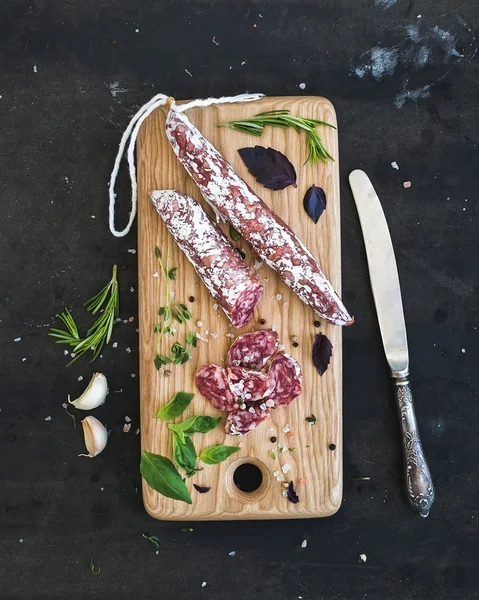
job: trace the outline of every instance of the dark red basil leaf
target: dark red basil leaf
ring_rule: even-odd
[[[321,377],[327,369],[329,365],[332,354],[333,347],[329,339],[324,334],[319,333],[315,337],[312,349],[312,357],[313,363]]]
[[[307,191],[304,197],[303,204],[304,208],[306,212],[314,222],[316,224],[322,214],[326,208],[326,196],[324,190],[320,187],[312,185]]]
[[[289,501],[293,503],[297,503],[299,502],[299,498],[294,488],[294,485],[292,481],[289,484],[287,492],[287,497]]]
[[[196,484],[193,484],[193,487],[201,494],[209,492],[211,488],[210,487],[206,487],[200,486]]]
[[[264,187],[274,190],[281,190],[290,185],[297,187],[296,182],[297,177],[295,169],[287,157],[280,152],[272,148],[267,148],[260,146],[242,148],[238,150],[241,157],[250,172],[256,179],[256,181],[264,185]]]

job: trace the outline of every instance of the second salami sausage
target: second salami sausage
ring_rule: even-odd
[[[233,325],[238,328],[244,327],[251,319],[255,308],[261,299],[263,288],[256,275],[244,262],[237,251],[222,232],[211,220],[200,205],[193,199],[179,192],[169,190],[150,192],[153,204],[177,243],[188,259],[212,296],[221,307]]]

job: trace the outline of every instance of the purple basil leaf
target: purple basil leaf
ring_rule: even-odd
[[[196,484],[193,484],[193,487],[201,494],[209,492],[211,488],[210,487],[206,487],[200,486]]]
[[[272,148],[267,148],[260,146],[242,148],[238,150],[241,157],[251,174],[255,177],[257,182],[262,184],[267,188],[274,190],[281,190],[290,185],[297,187],[296,182],[296,172],[294,167],[285,155],[278,151]]]
[[[307,191],[304,197],[303,204],[305,211],[314,222],[316,224],[322,214],[326,208],[326,196],[324,190],[320,187],[312,185]]]
[[[287,492],[287,497],[289,501],[293,503],[297,503],[299,502],[299,498],[294,488],[294,485],[292,481],[289,484]]]
[[[321,377],[327,369],[329,365],[332,354],[333,347],[329,339],[325,335],[320,333],[315,336],[315,338],[312,349],[312,357],[313,363]]]

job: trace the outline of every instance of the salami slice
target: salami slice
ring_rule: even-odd
[[[230,222],[233,226],[250,244],[267,265],[277,271],[283,281],[309,306],[328,322],[338,325],[350,325],[354,322],[314,257],[283,220],[268,207],[235,172],[233,168],[193,125],[184,114],[174,109],[170,109],[166,121],[166,134],[181,163],[199,187],[204,197],[221,217]]]
[[[268,375],[262,372],[238,367],[231,367],[227,369],[228,381],[232,392],[236,398],[239,405],[249,402],[253,402],[269,397],[276,385],[275,380]]]
[[[299,364],[290,356],[283,352],[279,352],[273,359],[268,374],[275,384],[274,389],[268,400],[274,402],[274,407],[277,408],[288,406],[294,399],[302,393],[302,376]]]
[[[235,327],[240,328],[247,324],[253,316],[254,309],[261,299],[263,288],[254,272],[246,265],[237,251],[218,227],[213,223],[200,205],[190,197],[175,191],[153,191],[150,196],[158,212],[175,240],[190,262],[212,296],[221,307]]]
[[[212,404],[216,408],[223,411],[233,411],[239,407],[235,396],[231,390],[226,369],[214,364],[210,364],[202,367],[196,374],[195,381],[197,387],[201,394],[207,398]]]
[[[270,330],[259,330],[238,337],[230,347],[227,356],[227,363],[229,366],[242,367],[258,370],[262,369],[268,360],[278,348],[279,337],[277,333]]]
[[[254,404],[243,410],[238,409],[229,413],[226,421],[225,428],[226,433],[233,435],[237,435],[242,436],[247,434],[268,418],[270,412],[268,408],[261,408],[262,405]]]

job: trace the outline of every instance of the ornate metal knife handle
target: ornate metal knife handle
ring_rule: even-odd
[[[421,517],[427,517],[434,501],[435,494],[431,474],[423,450],[418,430],[412,395],[407,372],[393,373],[392,375],[399,414],[401,427],[405,475],[406,494],[411,508],[419,513]]]

